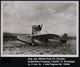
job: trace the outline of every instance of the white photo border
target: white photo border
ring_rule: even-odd
[[[76,20],[77,25],[76,23],[76,26],[77,27],[76,30],[77,28],[76,33],[77,38],[76,41],[77,41],[76,44],[76,55],[59,55],[61,54],[57,55],[21,55],[23,54],[17,55],[4,55],[3,52],[3,22],[2,24],[3,20],[3,2],[5,1],[1,1],[1,57],[79,57],[79,2],[77,1],[26,1],[30,3],[30,2],[33,3],[39,3],[37,2],[42,3],[46,3],[44,2],[49,3],[76,3],[77,7],[76,8],[77,12],[76,10],[77,13]],[[10,2],[9,0],[8,2]]]

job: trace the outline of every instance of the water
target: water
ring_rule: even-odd
[[[68,55],[66,54],[70,55],[69,54],[71,55],[76,54],[76,40],[70,40],[66,43],[65,44],[61,44],[56,42],[57,43],[52,43],[52,45],[50,44],[49,43],[44,45],[45,44],[39,45],[35,45],[31,46],[28,44],[26,44],[22,42],[15,40],[17,41],[6,41],[3,45],[3,54],[14,55],[20,55],[18,54],[23,55],[54,55],[61,54],[66,55],[64,54]]]

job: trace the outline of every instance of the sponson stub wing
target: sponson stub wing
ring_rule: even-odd
[[[42,41],[35,39],[34,38],[34,42],[40,44],[44,43],[42,42],[44,41]]]

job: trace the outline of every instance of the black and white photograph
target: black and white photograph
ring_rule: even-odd
[[[78,57],[79,50],[78,37],[78,23],[79,25],[78,18],[78,2],[76,1],[12,1],[2,1],[1,4],[1,56],[4,57]]]

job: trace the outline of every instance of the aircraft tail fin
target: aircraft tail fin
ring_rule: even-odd
[[[66,43],[68,39],[68,37],[67,33],[64,33],[61,38],[60,40],[64,43]]]

